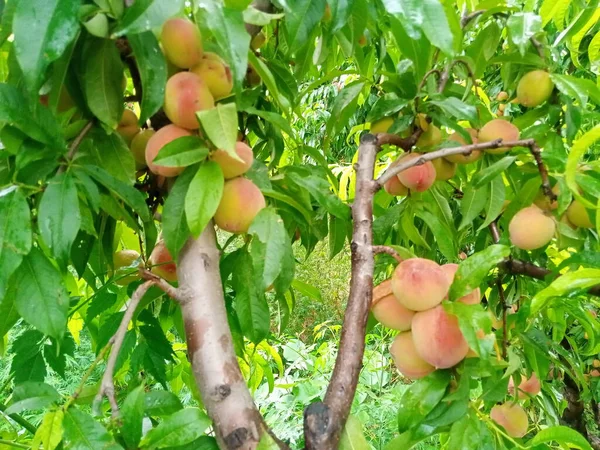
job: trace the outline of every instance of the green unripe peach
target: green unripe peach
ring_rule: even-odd
[[[149,263],[151,266],[151,272],[170,282],[177,281],[177,277],[176,264],[170,254],[163,240],[161,238],[156,244],[149,258]]]
[[[145,168],[147,165],[145,157],[147,144],[150,139],[156,132],[152,129],[144,129],[135,135],[131,142],[130,146],[130,150],[133,156],[136,163],[136,169],[139,170]]]
[[[261,48],[266,42],[266,35],[261,31],[253,37],[250,44],[252,49],[256,51],[257,50]]]
[[[448,161],[444,158],[438,158],[431,161],[435,169],[436,173],[436,180],[445,181],[451,179],[456,173],[457,167],[455,163]]]
[[[479,304],[481,301],[481,292],[479,287],[456,300],[462,303],[471,305],[472,304]],[[451,284],[453,283],[456,273],[459,267],[458,264],[449,263],[441,266],[442,269],[447,276]]]
[[[115,252],[113,256],[113,263],[117,278],[116,283],[121,286],[125,286],[138,279],[139,277],[137,270],[129,275],[121,277],[120,269],[126,268],[130,269],[121,271],[126,273],[131,272],[134,268],[134,264],[137,260],[138,264],[135,266],[139,268],[140,262],[140,254],[134,250],[120,250],[122,251]]]
[[[165,113],[171,122],[180,127],[192,130],[199,128],[199,123],[196,117],[196,112],[198,111],[210,109],[214,107],[214,99],[206,83],[196,74],[189,72],[181,72],[172,76],[168,81],[165,90],[165,96],[164,109]]]
[[[229,179],[237,177],[247,172],[253,164],[253,153],[251,148],[243,142],[238,141],[235,145],[236,154],[240,157],[241,161],[234,159],[226,150],[218,149],[211,155],[211,159],[217,163],[221,167],[225,179]]]
[[[556,226],[555,221],[534,204],[521,210],[514,215],[509,224],[509,236],[512,244],[521,249],[526,250],[533,250],[546,246],[552,239],[556,230]]]
[[[521,406],[517,404],[507,403],[495,406],[491,409],[490,418],[499,425],[503,427],[509,436],[517,438],[523,437],[527,433],[528,423],[528,418],[526,413]]]
[[[390,352],[397,368],[406,377],[415,380],[423,377],[433,372],[435,368],[420,357],[416,350],[411,331],[406,331],[397,335],[390,347]]]
[[[403,185],[412,190],[419,192],[423,192],[434,184],[436,177],[436,171],[431,161],[427,161],[423,164],[417,165],[403,171],[398,174],[398,178]],[[401,157],[402,162],[408,161],[419,158],[422,155],[415,153],[409,153],[411,154],[406,154]]]
[[[182,136],[191,136],[191,134],[188,130],[178,127],[175,125],[167,125],[159,130],[149,138],[145,152],[145,160],[148,167],[152,173],[166,177],[173,177],[178,175],[185,169],[182,167],[169,167],[152,164],[159,152],[165,145]]]
[[[501,119],[493,119],[484,125],[479,131],[478,138],[480,143],[490,142],[498,139],[502,139],[505,141],[514,141],[519,139],[520,132],[516,126],[505,120]],[[507,147],[502,147],[486,151],[491,154],[502,154],[507,152],[511,149]]]
[[[225,181],[222,198],[214,216],[215,223],[223,230],[233,233],[246,233],[258,212],[266,206],[266,203],[263,195],[259,188],[251,181],[241,177]]]
[[[526,107],[535,107],[545,102],[551,95],[554,88],[554,84],[552,81],[548,72],[541,70],[534,70],[524,75],[519,82],[516,90],[518,102]]]
[[[432,147],[436,146],[440,144],[442,140],[442,134],[440,129],[436,126],[432,124],[428,124],[427,129],[421,134],[416,143],[416,148]]]
[[[376,286],[373,290],[373,296],[371,310],[375,318],[385,327],[401,331],[405,331],[410,329],[413,316],[415,312],[408,309],[399,303],[392,291],[391,280],[389,279]]]
[[[121,136],[128,146],[129,146],[131,142],[135,135],[139,133],[138,119],[135,113],[128,109],[124,109],[121,119],[116,129],[117,133]]]
[[[566,212],[567,217],[570,222],[577,227],[584,228],[595,228],[586,209],[579,200],[573,200]]]
[[[370,132],[371,134],[386,133],[394,122],[394,119],[391,117],[385,117],[371,123]]]
[[[189,70],[201,78],[209,89],[215,100],[229,95],[233,88],[233,83],[232,74],[230,68],[220,56],[214,53],[206,52],[200,62]]]
[[[405,307],[414,311],[423,311],[431,308],[441,303],[444,298],[447,294],[451,283],[442,269],[436,262],[422,258],[411,258],[401,262],[396,268],[392,276],[392,289],[399,302]]]
[[[173,18],[165,21],[161,31],[161,41],[164,52],[169,61],[178,67],[183,68],[189,68],[200,62],[203,54],[202,40],[200,30],[195,24],[188,20],[183,18]]]
[[[448,368],[454,366],[464,359],[470,349],[459,327],[458,320],[455,316],[448,314],[441,304],[435,307],[424,311],[417,312],[413,318],[412,325],[413,340],[418,354],[428,363],[437,368]]]
[[[482,152],[478,150],[473,150],[470,155],[457,154],[444,157],[449,161],[459,164],[465,164],[470,163],[476,161],[481,158]],[[472,142],[470,143],[467,142],[462,135],[456,132],[449,136],[448,139],[449,140],[457,142],[462,146],[478,143],[478,134],[477,130],[470,128],[464,129],[468,132],[471,137]]]

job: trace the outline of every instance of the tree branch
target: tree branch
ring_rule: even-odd
[[[376,246],[372,246],[373,253],[376,254],[387,254],[392,257],[399,263],[400,263],[404,260],[400,254],[395,250],[391,247],[382,245],[374,245]]]
[[[36,431],[36,427],[28,421],[19,415],[17,414],[11,414],[7,416],[18,424],[31,433],[35,435]],[[7,408],[7,406],[2,403],[0,403],[0,411],[4,412]]]
[[[535,142],[528,147],[535,160],[542,180],[542,188],[545,195],[551,202],[555,201],[557,198],[556,194],[553,192],[550,183],[547,169],[543,162],[541,152],[539,147]]]
[[[174,287],[165,280],[164,279],[145,269],[140,269],[139,271],[142,279],[150,281],[162,290],[174,300],[180,303],[183,296],[179,289]]]
[[[397,147],[401,148],[405,151],[410,151],[417,141],[423,132],[423,130],[419,127],[407,138],[403,138],[395,134],[387,133],[379,133],[375,135],[377,144],[376,144],[379,148],[383,145],[393,145]]]
[[[463,29],[473,20],[484,13],[486,11],[484,10],[476,10],[469,14],[463,15],[461,18],[461,28],[464,28]]]
[[[378,186],[373,180],[374,166],[378,148],[376,137],[370,134],[361,136],[358,160],[356,167],[356,195],[352,210],[353,221],[352,256],[352,271],[349,298],[345,313],[338,353],[333,373],[323,402],[312,403],[304,412],[304,429],[306,449],[333,450],[338,448],[340,436],[348,416],[355,393],[364,354],[366,326],[372,298],[374,261],[372,242],[373,198]]]

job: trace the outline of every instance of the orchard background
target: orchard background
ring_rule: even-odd
[[[600,8],[597,0],[254,0],[0,0],[0,54],[0,448],[67,449],[499,449],[600,449],[600,324],[597,318],[600,294],[600,114]]]

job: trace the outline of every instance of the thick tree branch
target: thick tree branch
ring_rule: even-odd
[[[392,257],[399,263],[400,263],[404,260],[400,254],[395,250],[392,248],[388,246],[380,245],[376,245],[372,247],[374,255],[375,254],[387,254]]]
[[[376,134],[377,146],[388,145],[393,145],[397,147],[401,148],[406,151],[410,151],[417,141],[423,132],[423,131],[419,126],[408,138],[403,138],[395,134],[387,133],[380,133]]]
[[[365,337],[368,314],[372,299],[374,260],[372,241],[372,204],[374,194],[378,186],[373,179],[375,160],[378,148],[376,136],[368,134],[362,136],[356,168],[356,195],[352,210],[354,228],[351,247],[352,255],[352,271],[348,303],[346,308],[337,358],[333,373],[323,402],[312,403],[304,412],[305,421],[304,426],[306,449],[333,450],[338,448],[340,436],[349,413],[358,382],[365,345]]]

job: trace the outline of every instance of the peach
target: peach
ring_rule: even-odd
[[[137,124],[138,120],[136,114],[132,111],[128,109],[124,109],[121,119],[116,129],[117,133],[121,136],[128,146],[129,146],[134,136],[138,133],[140,129]]]
[[[440,129],[436,126],[432,124],[428,124],[427,129],[421,134],[416,143],[417,148],[429,147],[433,147],[439,145],[442,140],[442,134]]]
[[[414,311],[423,311],[440,304],[447,294],[451,283],[443,270],[436,262],[421,258],[411,258],[401,262],[396,268],[392,276],[392,289],[395,296],[402,305],[407,308]]]
[[[493,119],[485,124],[479,131],[478,138],[481,143],[493,141],[497,139],[502,139],[505,141],[511,141],[518,140],[520,135],[519,129],[511,123],[502,119]],[[502,147],[486,151],[491,154],[502,154],[507,152],[511,149],[507,147]]]
[[[444,181],[448,180],[453,177],[456,173],[457,168],[456,164],[447,160],[443,158],[438,158],[431,161],[434,167],[436,172],[436,180]]]
[[[524,399],[529,397],[529,395],[534,396],[540,393],[541,387],[540,380],[533,371],[530,378],[523,377],[518,387],[518,399]],[[512,395],[514,395],[514,389],[515,389],[513,377],[511,377],[508,384],[508,392]]]
[[[189,68],[199,63],[203,55],[202,39],[200,31],[196,24],[185,18],[173,18],[166,21],[163,25],[161,32],[161,41],[164,52],[169,61],[179,68]]]
[[[490,418],[496,423],[504,428],[509,436],[518,438],[522,437],[527,433],[528,423],[528,418],[526,412],[517,404],[505,403],[500,405],[496,405],[491,409]]]
[[[509,97],[507,92],[503,91],[501,91],[497,94],[496,99],[498,101],[506,101],[508,98]]]
[[[150,139],[156,132],[152,129],[144,129],[135,135],[131,142],[130,146],[130,150],[133,156],[136,163],[136,169],[140,170],[146,167],[146,161],[145,156],[147,144]]]
[[[567,217],[570,222],[577,227],[586,228],[593,228],[594,226],[587,211],[580,201],[575,199],[569,206],[566,212]]]
[[[437,368],[448,368],[454,366],[464,359],[470,349],[459,327],[458,320],[455,316],[448,314],[441,304],[431,309],[424,311],[417,312],[413,318],[412,325],[413,338],[417,352],[425,361]]]
[[[230,94],[233,88],[233,83],[232,74],[229,65],[226,64],[219,55],[210,52],[206,52],[199,63],[189,70],[199,76],[205,82],[215,100],[226,96]]]
[[[595,369],[593,370],[588,374],[592,377],[600,377],[600,370]]]
[[[389,194],[395,196],[406,196],[409,192],[408,188],[401,183],[397,176],[394,176],[384,184],[384,190]]]
[[[551,202],[548,198],[544,193],[541,189],[534,200],[534,204],[543,210],[547,211],[554,210],[558,208],[558,202],[559,201],[555,200]],[[560,191],[558,183],[552,188],[552,192],[558,197]]]
[[[266,42],[266,35],[261,31],[254,36],[251,41],[250,46],[255,51],[260,49]]]
[[[173,260],[164,242],[161,238],[156,244],[149,258],[149,263],[151,266],[151,272],[170,282],[177,281],[176,263]]]
[[[398,302],[392,291],[391,280],[389,279],[376,286],[373,290],[373,301],[371,310],[375,318],[385,327],[401,331],[405,331],[411,329],[411,322],[415,312],[406,308]]]
[[[215,223],[222,229],[234,233],[246,233],[258,212],[266,206],[265,199],[259,188],[251,181],[244,178],[238,177],[225,182],[223,193],[220,203],[214,216]]]
[[[390,352],[397,368],[404,376],[413,380],[421,378],[433,372],[435,368],[422,359],[418,354],[415,347],[412,334],[409,330],[397,335],[390,347]]]
[[[540,105],[550,98],[551,95],[554,88],[554,84],[551,79],[549,73],[543,70],[535,70],[529,72],[522,77],[518,83],[516,92],[518,102],[525,107],[535,107]]]
[[[211,159],[217,163],[221,168],[225,179],[231,179],[246,173],[252,165],[253,161],[253,153],[251,148],[243,142],[238,141],[235,145],[236,154],[240,157],[242,161],[236,160],[226,151],[218,148],[211,156]]]
[[[459,164],[465,164],[473,162],[481,158],[483,152],[476,150],[469,155],[457,154],[444,157],[449,161]],[[477,130],[470,128],[464,129],[468,132],[471,137],[472,142],[470,143],[466,141],[462,135],[456,132],[449,136],[448,139],[449,140],[457,142],[462,146],[478,143],[478,134]]]
[[[524,250],[533,250],[546,246],[552,239],[556,230],[556,224],[553,218],[545,214],[540,208],[535,205],[531,205],[521,210],[514,215],[509,224],[509,235],[511,243],[517,247]]]
[[[592,363],[592,366],[595,368],[600,368],[600,360],[596,359],[594,359]]]
[[[462,303],[470,305],[475,304],[479,304],[481,301],[481,294],[479,287],[464,296],[456,300]],[[441,266],[442,269],[448,278],[451,284],[453,283],[455,275],[459,267],[458,264],[449,263]]]
[[[122,251],[115,252],[113,256],[113,263],[117,278],[116,283],[121,286],[125,286],[138,279],[139,277],[138,272],[136,271],[122,278],[119,273],[119,269],[125,268],[129,268],[129,270],[125,270],[122,272],[131,272],[133,269],[132,265],[140,258],[140,254],[134,250],[120,250]]]
[[[387,116],[389,117],[384,117],[376,121],[371,123],[370,132],[371,134],[386,133],[394,122],[394,118]]]
[[[182,167],[169,167],[152,164],[161,149],[167,144],[182,136],[192,136],[189,131],[174,125],[167,125],[156,132],[148,141],[145,152],[145,161],[151,172],[157,175],[168,177],[173,177],[178,175],[185,169]]]
[[[436,171],[431,161],[427,161],[423,164],[414,166],[399,173],[398,178],[403,185],[412,190],[419,192],[423,192],[434,184],[436,177]],[[402,162],[418,159],[421,155],[416,153],[409,153],[411,154],[406,154],[401,157]]]
[[[165,90],[165,96],[164,109],[165,113],[171,122],[181,127],[193,130],[199,128],[199,123],[196,117],[196,112],[198,111],[210,109],[214,107],[214,99],[206,83],[196,74],[189,72],[181,72],[172,76],[167,82]]]

